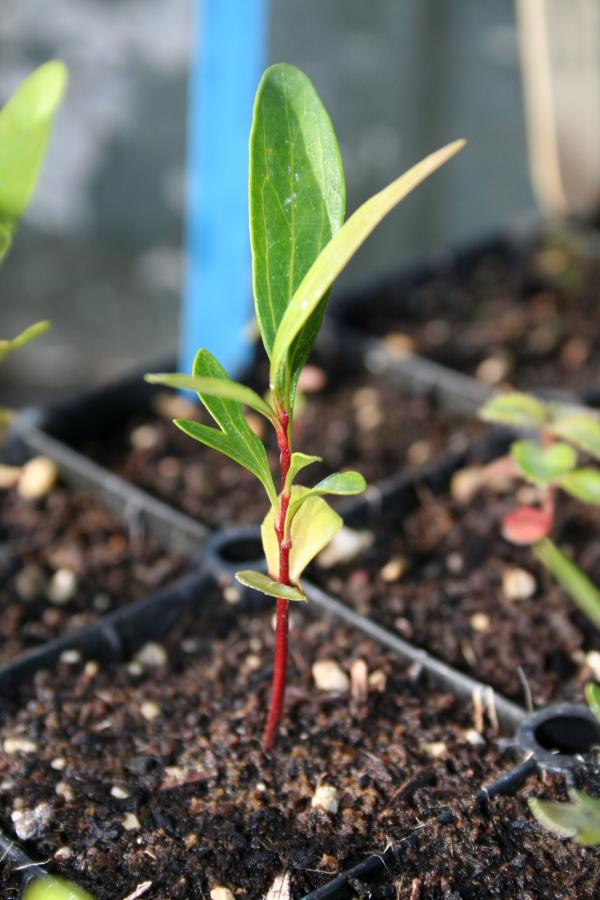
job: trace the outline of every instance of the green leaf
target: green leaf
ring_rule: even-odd
[[[62,62],[52,61],[41,66],[22,82],[0,113],[0,260],[8,248],[14,228],[32,196],[45,154],[53,118],[62,99],[67,81],[67,70]]]
[[[589,707],[596,717],[600,720],[600,685],[590,682],[585,686],[585,697]]]
[[[0,361],[2,361],[7,354],[12,351],[20,348],[32,341],[48,330],[51,326],[50,321],[41,321],[27,328],[14,338],[9,340],[0,340]]]
[[[345,187],[342,162],[336,137],[329,117],[309,79],[294,66],[278,63],[266,70],[257,91],[250,141],[249,211],[253,266],[253,283],[256,313],[265,349],[270,357],[278,329],[291,297],[321,250],[339,229],[344,219],[345,207]],[[318,334],[325,306],[324,302],[303,329],[302,339],[291,354],[292,374],[296,379]]]
[[[553,423],[550,429],[553,434],[574,444],[577,448],[595,458],[600,460],[600,421],[592,416],[593,415],[580,414],[564,417]]]
[[[590,468],[579,468],[573,470],[564,476],[560,481],[560,487],[569,494],[582,502],[595,505],[600,505],[600,471]]]
[[[154,373],[143,376],[148,383],[165,385],[173,388],[194,390],[200,395],[207,395],[235,401],[251,408],[265,417],[275,424],[278,420],[275,411],[254,391],[250,388],[228,379],[202,377],[177,373]]]
[[[318,456],[309,455],[299,452],[293,452],[292,454],[290,466],[286,480],[285,485],[286,492],[289,493],[294,480],[299,471],[316,462],[322,462],[322,458]]]
[[[287,518],[288,525],[292,522],[300,507],[310,496],[323,495],[338,495],[343,496],[360,494],[366,489],[367,485],[363,476],[355,471],[346,471],[330,475],[301,495],[292,500],[289,507]]]
[[[43,876],[30,882],[23,894],[23,900],[94,900],[93,896],[82,888],[67,880],[57,876]]]
[[[556,579],[573,601],[578,608],[596,627],[600,629],[600,592],[580,568],[571,560],[548,538],[544,538],[532,546],[536,556]]]
[[[299,588],[289,585],[284,585],[262,573],[250,570],[243,570],[235,573],[235,578],[242,584],[270,596],[291,601],[296,601],[307,602],[306,596]]]
[[[292,521],[291,534],[292,548],[290,552],[289,569],[290,579],[293,583],[297,583],[307,565],[331,540],[342,526],[343,522],[340,516],[320,496],[311,496],[303,503]],[[262,542],[269,572],[273,574],[279,570],[279,548],[274,529],[275,513],[273,507],[264,519],[261,529]],[[308,488],[296,485],[291,490],[292,503],[299,497],[310,493]]]
[[[535,398],[527,394],[514,392],[495,395],[486,401],[480,409],[478,415],[484,421],[520,427],[527,427],[538,428],[547,421],[548,415],[546,406]]]
[[[541,485],[550,483],[571,470],[576,464],[577,457],[574,449],[565,443],[556,443],[548,447],[544,447],[532,440],[522,440],[514,443],[511,448],[511,456],[519,468],[522,475],[529,481]]]
[[[249,426],[244,416],[241,403],[230,399],[199,393],[199,398],[219,427],[216,429],[194,421],[183,419],[175,419],[174,424],[192,438],[228,456],[253,473],[263,485],[272,505],[278,505],[277,494],[269,467],[265,447]],[[230,381],[225,371],[214,357],[206,349],[201,349],[196,356],[193,368],[193,376],[215,380]]]
[[[291,396],[293,388],[294,368],[289,358],[299,351],[294,341],[302,342],[302,330],[319,305],[323,297],[354,254],[383,218],[408,194],[463,147],[465,142],[461,140],[448,145],[427,157],[387,187],[360,206],[323,249],[304,277],[290,301],[278,328],[271,354],[271,371],[270,380],[277,397],[285,402]]]
[[[569,802],[552,801],[535,798],[530,798],[528,802],[530,810],[538,822],[546,828],[561,837],[572,838],[577,843],[584,846],[595,846],[600,844],[600,800],[594,798],[579,790],[569,789]]]

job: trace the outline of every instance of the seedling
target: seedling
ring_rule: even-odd
[[[530,429],[535,437],[515,441],[511,446],[509,458],[504,461],[504,474],[523,479],[536,486],[539,496],[539,505],[519,505],[502,522],[502,535],[513,544],[531,546],[535,555],[562,586],[577,606],[600,629],[600,593],[587,576],[554,543],[551,538],[556,516],[558,494],[562,491],[586,504],[600,506],[600,469],[590,465],[578,466],[578,453],[600,461],[600,422],[593,411],[585,408],[545,402],[524,393],[507,393],[495,396],[484,404],[479,414],[484,421]]]
[[[279,64],[267,69],[257,91],[250,141],[249,199],[255,312],[262,340],[270,362],[269,393],[263,398],[249,388],[231,380],[209,350],[201,349],[196,356],[192,375],[160,374],[146,376],[148,381],[195,391],[218,426],[213,428],[194,421],[175,419],[175,425],[193,438],[225,454],[252,472],[264,487],[270,504],[261,532],[268,573],[244,570],[235,575],[241,583],[277,599],[276,642],[272,698],[263,738],[266,751],[272,749],[282,709],[286,681],[289,603],[307,600],[300,579],[307,565],[331,541],[343,522],[323,496],[360,494],[367,485],[359,472],[347,471],[333,474],[311,488],[293,484],[299,471],[322,459],[293,450],[293,426],[298,379],[319,332],[331,286],[352,256],[387,213],[404,197],[462,147],[463,141],[454,142],[428,157],[369,200],[345,222],[345,183],[339,148],[330,119],[307,76],[291,65]],[[244,405],[265,417],[275,430],[279,451],[279,492],[269,468],[265,446],[248,425],[243,412]],[[204,302],[219,302],[222,298],[206,298]]]
[[[568,790],[569,802],[551,801],[534,798],[528,800],[530,810],[539,823],[560,837],[570,838],[580,845],[593,846],[600,844],[600,799],[594,798],[583,791],[570,787]],[[591,683],[586,686],[586,698],[592,711],[600,720],[600,686]]]

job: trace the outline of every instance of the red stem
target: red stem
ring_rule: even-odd
[[[288,601],[279,597],[276,602],[276,626],[275,649],[271,702],[263,736],[263,744],[265,751],[270,751],[274,746],[278,724],[281,718],[286,682],[288,647]],[[277,438],[280,451],[281,501],[279,515],[275,523],[275,531],[279,547],[279,570],[278,579],[281,584],[289,585],[289,559],[291,547],[291,540],[285,536],[285,522],[290,499],[289,493],[286,489],[286,481],[291,461],[291,451],[288,431],[289,421],[288,414],[282,409],[278,409],[279,425],[277,429]]]

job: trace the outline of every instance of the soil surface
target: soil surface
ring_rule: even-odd
[[[458,704],[452,694],[428,689],[418,676],[356,633],[294,611],[287,711],[276,752],[269,758],[260,750],[272,661],[271,605],[250,617],[209,594],[194,621],[184,618],[163,645],[146,646],[131,663],[111,666],[59,664],[54,671],[39,673],[23,692],[21,709],[5,716],[0,731],[5,751],[0,762],[2,823],[30,836],[28,848],[92,891],[99,900],[123,898],[149,880],[153,900],[206,897],[215,886],[228,886],[237,898],[261,898],[277,876],[287,871],[295,898],[320,885],[339,870],[419,829],[427,846],[443,849],[440,857],[427,856],[427,883],[420,897],[449,897],[468,880],[484,896],[512,897],[515,882],[523,886],[522,896],[556,896],[559,883],[570,896],[592,897],[600,875],[598,851],[580,849],[544,833],[528,814],[524,794],[556,792],[532,780],[517,800],[492,802],[480,811],[468,799],[475,790],[512,766],[511,757],[501,755],[489,731],[482,735],[473,728],[472,710]],[[352,690],[334,693],[317,690],[311,668],[318,658],[338,665],[348,676]],[[318,785],[335,789],[338,810],[311,807]],[[458,816],[442,833],[434,820],[449,809]],[[421,873],[424,859],[411,860],[410,866]],[[464,847],[465,857],[447,851],[454,845]],[[6,873],[4,897],[10,897],[10,873]]]
[[[600,282],[600,260],[589,254],[584,238],[555,236],[543,238],[521,253],[501,247],[481,254],[467,265],[449,265],[413,289],[390,285],[368,299],[366,315],[357,310],[351,316],[352,323],[369,332],[384,337],[390,348],[411,346],[414,351],[435,361],[473,376],[489,385],[525,389],[552,387],[578,391],[600,380],[600,320],[597,314]]]
[[[313,465],[299,475],[297,482],[314,484],[322,477],[341,468],[357,468],[371,484],[408,466],[417,466],[448,451],[463,449],[469,438],[481,432],[481,425],[436,408],[426,398],[410,398],[381,378],[365,375],[350,378],[341,385],[333,385],[316,394],[306,395],[295,422],[294,449],[323,457],[323,464]],[[265,516],[268,502],[263,488],[252,475],[232,461],[186,436],[171,423],[174,414],[213,424],[205,412],[175,397],[159,393],[155,400],[156,414],[145,414],[125,422],[101,442],[87,443],[82,450],[119,475],[213,527],[258,522]],[[261,437],[267,442],[272,471],[277,471],[278,455],[273,429],[260,416],[250,416],[251,423],[261,430]]]
[[[366,554],[351,563],[328,570],[314,568],[310,575],[331,593],[412,642],[487,683],[524,706],[542,706],[553,700],[582,700],[584,683],[600,676],[600,636],[526,547],[515,547],[502,538],[499,527],[505,515],[517,505],[514,494],[484,488],[466,505],[446,492],[435,494],[422,486],[418,507],[402,519],[394,512],[374,526],[374,541]],[[577,563],[596,585],[600,582],[600,511],[560,494],[557,503],[557,521],[553,540]],[[523,583],[523,571],[533,593],[527,597],[515,597],[515,583]],[[533,489],[521,486],[517,496],[531,503]]]
[[[184,572],[188,568],[182,557],[165,551],[154,538],[140,535],[133,526],[129,530],[114,517],[93,494],[58,485],[40,501],[26,501],[13,489],[0,491],[0,663],[4,663],[32,647],[88,624],[100,616],[130,601],[149,594]]]

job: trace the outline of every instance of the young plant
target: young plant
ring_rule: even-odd
[[[568,788],[569,802],[551,801],[531,797],[527,802],[533,815],[540,824],[560,837],[570,838],[582,846],[597,846],[600,842],[600,799],[592,797],[583,791],[572,788]],[[600,686],[591,683],[586,686],[586,698],[591,709],[600,720]]]
[[[298,472],[321,459],[293,450],[293,429],[297,383],[320,329],[331,285],[369,234],[394,206],[464,145],[460,140],[432,154],[363,205],[345,222],[345,185],[341,157],[331,121],[307,76],[292,66],[279,63],[266,71],[257,90],[250,141],[249,197],[254,303],[260,334],[270,362],[269,392],[264,399],[251,389],[231,380],[215,358],[204,348],[198,352],[191,376],[160,374],[146,376],[148,381],[196,391],[218,427],[212,428],[194,421],[177,419],[174,424],[191,437],[227,455],[254,474],[264,487],[271,507],[261,527],[268,574],[243,570],[235,576],[241,583],[277,599],[276,642],[272,697],[263,737],[265,750],[272,749],[281,715],[286,681],[289,601],[306,601],[300,579],[306,566],[328,544],[343,522],[323,496],[362,493],[366,483],[360,473],[347,471],[331,475],[310,489],[294,484]],[[247,424],[243,411],[244,405],[265,417],[274,429],[279,449],[279,490],[275,488],[264,445]]]
[[[62,62],[51,61],[39,67],[21,83],[7,103],[0,111],[0,264],[9,249],[14,231],[20,218],[32,196],[44,158],[54,116],[61,102],[67,82],[67,70]],[[21,347],[43,334],[50,326],[50,322],[42,321],[27,328],[14,338],[0,341],[0,363],[8,353]],[[0,432],[9,424],[11,416],[10,410],[0,408]]]
[[[511,543],[531,546],[535,555],[556,579],[583,613],[600,629],[600,593],[587,576],[550,539],[554,527],[559,490],[582,502],[591,505],[600,505],[600,470],[593,465],[578,465],[578,452],[600,461],[600,422],[594,412],[589,409],[542,401],[530,395],[515,392],[497,395],[485,403],[478,414],[484,421],[528,429],[534,433],[534,437],[516,440],[511,446],[509,458],[504,461],[504,474],[522,478],[538,488],[540,500],[538,505],[521,505],[511,512],[502,523],[502,535]]]

